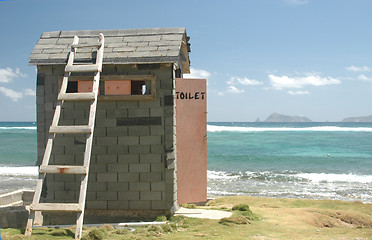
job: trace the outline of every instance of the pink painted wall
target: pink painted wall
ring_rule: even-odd
[[[192,203],[205,202],[207,199],[207,133],[206,127],[207,123],[206,79],[182,79],[176,79],[176,128],[177,150],[177,196],[179,204],[186,203]]]

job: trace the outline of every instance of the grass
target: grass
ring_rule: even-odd
[[[372,204],[364,204],[360,202],[349,202],[325,200],[272,199],[268,198],[259,198],[243,196],[217,198],[205,206],[200,208],[211,209],[222,209],[234,212],[231,217],[219,221],[215,220],[190,218],[179,216],[175,216],[167,220],[168,225],[157,225],[137,228],[133,233],[126,229],[115,229],[110,226],[105,226],[98,228],[83,228],[83,239],[87,240],[98,239],[216,239],[338,239],[357,239],[361,240],[372,239]],[[23,236],[24,229],[1,229],[2,239],[40,239],[74,239],[74,228],[59,229],[51,228],[34,229],[32,238],[27,238]],[[165,216],[160,216],[157,220],[162,221],[166,220]]]

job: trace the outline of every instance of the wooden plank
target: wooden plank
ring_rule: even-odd
[[[84,101],[93,100],[96,98],[96,94],[92,92],[87,92],[89,93],[60,93],[58,96],[58,100],[63,101],[61,100],[68,101]]]
[[[30,210],[33,211],[41,211],[60,212],[82,212],[82,207],[80,204],[76,203],[38,203],[36,204],[31,204],[30,206]]]
[[[84,166],[78,166],[60,165],[41,165],[39,169],[39,173],[44,173],[63,174],[88,174],[88,168]]]
[[[51,126],[49,132],[53,134],[59,133],[60,134],[89,134],[93,131],[91,126],[87,125],[82,125],[84,126]]]
[[[68,72],[94,72],[99,71],[99,66],[95,64],[91,64],[89,65],[78,65],[66,66],[65,71]]]

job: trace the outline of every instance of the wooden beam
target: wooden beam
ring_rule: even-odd
[[[51,126],[49,132],[52,134],[57,134],[55,133],[64,134],[88,134],[92,133],[93,130],[91,126],[87,125],[83,125],[85,126]]]
[[[76,203],[38,203],[36,204],[31,204],[30,206],[30,210],[35,211],[41,211],[60,212],[82,212],[82,208],[80,204]]]
[[[39,173],[43,173],[62,174],[88,174],[88,168],[84,166],[77,166],[59,165],[41,165],[39,169]]]

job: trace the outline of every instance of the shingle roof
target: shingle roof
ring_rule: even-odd
[[[105,37],[105,45],[103,58],[103,64],[135,64],[158,63],[177,63],[182,64],[183,72],[188,74],[190,65],[189,58],[189,46],[185,28],[155,28],[151,29],[130,29],[122,30],[64,31],[44,32],[40,38],[31,54],[29,63],[32,65],[43,65],[66,64],[71,47],[72,42],[75,35],[79,36],[79,43],[97,43],[99,33],[103,33]],[[92,49],[81,49],[80,54],[75,57],[76,61],[91,58],[91,53]]]

